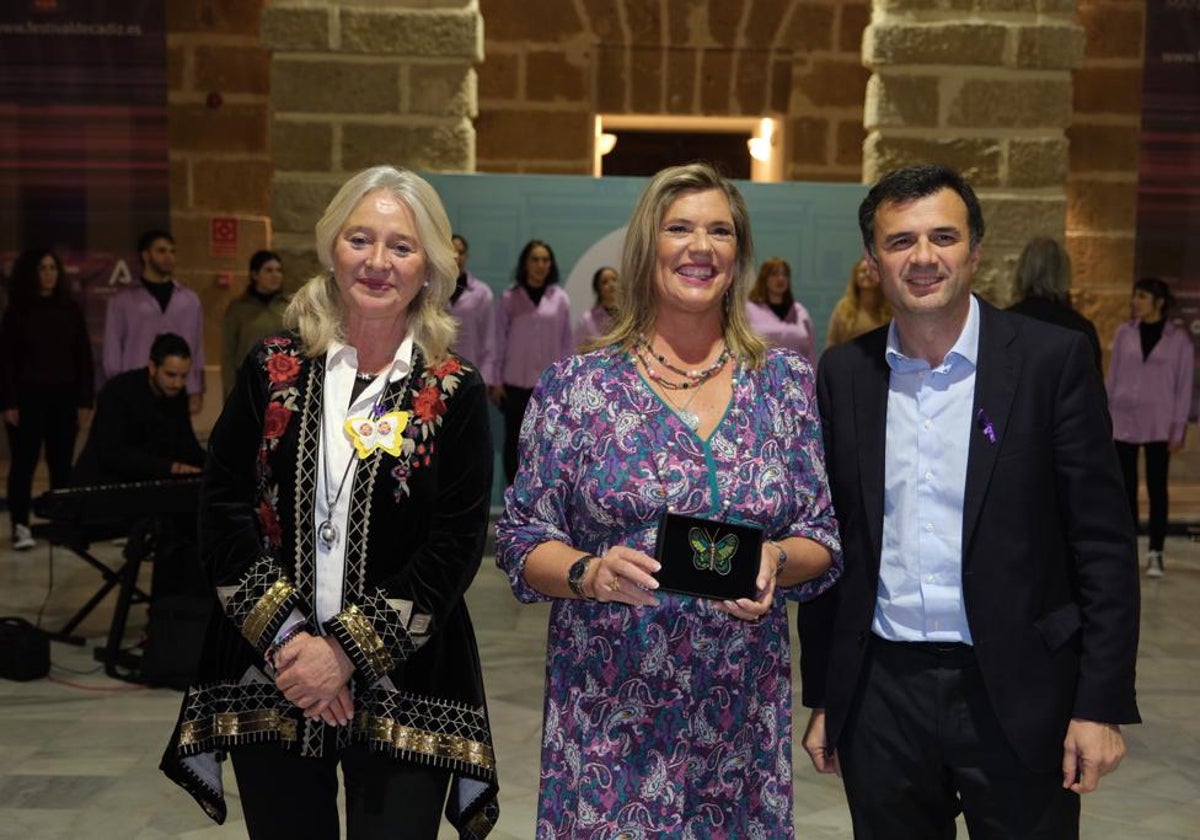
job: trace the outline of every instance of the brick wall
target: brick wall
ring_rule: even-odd
[[[859,56],[859,43],[870,12],[865,0],[749,0],[733,4],[716,0],[480,0],[485,26],[486,58],[480,68],[477,168],[484,171],[591,174],[593,119],[595,113],[775,117],[783,119],[787,129],[785,177],[792,179],[858,181],[861,175],[863,93],[867,77]]]

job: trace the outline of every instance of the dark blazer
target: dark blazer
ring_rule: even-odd
[[[967,620],[987,692],[1008,740],[1030,769],[1049,770],[1061,764],[1063,734],[1071,717],[1114,723],[1138,722],[1133,683],[1140,613],[1134,532],[1112,443],[1104,389],[1083,335],[997,310],[981,301],[979,348],[964,500],[962,577]],[[826,709],[826,743],[836,746],[857,685],[876,604],[884,507],[885,441],[889,372],[885,357],[887,326],[826,351],[820,363],[818,387],[830,484],[841,530],[845,564],[842,580],[825,595],[799,608],[804,705]]]

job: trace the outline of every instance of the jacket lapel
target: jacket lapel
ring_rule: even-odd
[[[996,309],[980,300],[980,331],[964,500],[963,523],[963,551],[964,565],[970,554],[970,544],[986,494],[998,452],[1003,444],[1020,371],[1021,359],[1014,341],[1016,333],[1010,323]]]
[[[878,571],[883,523],[887,400],[890,370],[885,359],[887,330],[879,329],[866,348],[867,353],[865,363],[856,369],[854,389],[854,422],[856,431],[855,440],[858,448],[859,472],[864,518],[868,526],[871,543],[871,559],[874,569]]]

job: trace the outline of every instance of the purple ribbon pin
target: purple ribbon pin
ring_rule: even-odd
[[[993,425],[990,419],[981,407],[976,414],[976,424],[989,443],[995,445],[997,438],[996,433]]]

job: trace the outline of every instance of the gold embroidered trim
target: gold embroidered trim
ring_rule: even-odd
[[[244,622],[242,628],[242,635],[254,646],[261,647],[261,637],[279,610],[295,593],[295,588],[289,581],[281,579],[272,584],[267,591],[251,610]]]
[[[394,748],[440,759],[460,761],[494,771],[494,752],[490,745],[458,736],[433,733],[400,724],[391,719],[378,716],[365,712],[359,712],[354,725],[358,731],[367,733],[370,738]]]
[[[393,668],[394,664],[381,639],[375,632],[369,621],[356,606],[352,604],[336,616],[356,646],[360,649],[368,664],[376,675],[388,674]]]
[[[232,713],[221,713],[196,721],[185,722],[180,726],[179,747],[184,748],[201,743],[211,738],[230,740],[276,732],[283,741],[295,742],[297,735],[296,721],[272,710]]]

